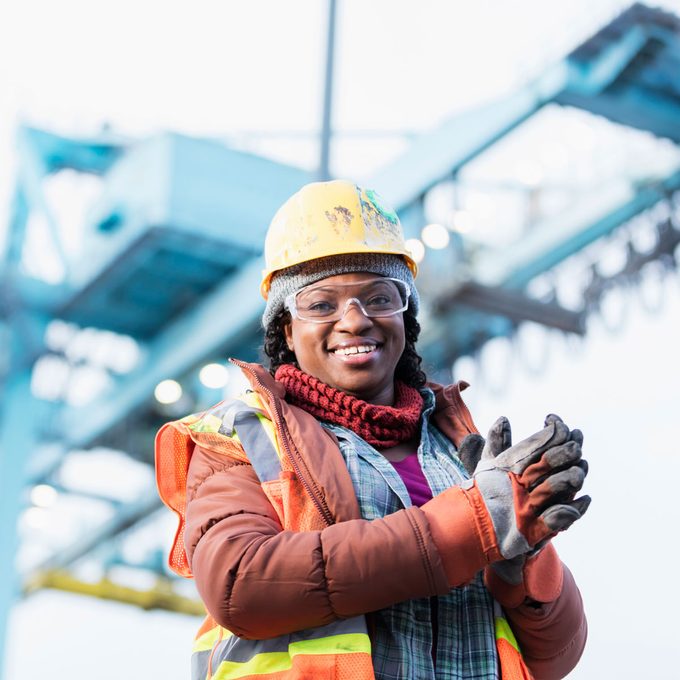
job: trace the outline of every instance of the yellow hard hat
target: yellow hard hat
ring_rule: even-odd
[[[294,265],[320,258],[336,255],[358,253],[377,253],[398,255],[403,257],[414,277],[417,273],[417,266],[405,244],[402,227],[396,213],[382,202],[376,192],[363,188],[344,180],[308,183],[282,205],[272,220],[265,241],[265,266],[261,288],[262,296],[267,299],[273,274]]]

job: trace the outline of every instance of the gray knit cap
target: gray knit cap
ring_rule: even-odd
[[[332,276],[349,273],[364,272],[397,279],[406,283],[410,291],[410,307],[417,314],[419,307],[419,297],[411,271],[402,257],[397,255],[378,253],[351,253],[319,258],[292,266],[275,273],[271,281],[271,286],[261,324],[266,328],[282,309],[287,296],[303,287]]]

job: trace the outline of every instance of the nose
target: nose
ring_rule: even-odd
[[[341,318],[336,323],[336,328],[355,333],[366,328],[371,327],[373,323],[372,319],[365,314],[359,302],[356,298],[351,298],[346,301]]]

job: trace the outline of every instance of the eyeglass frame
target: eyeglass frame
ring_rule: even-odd
[[[381,277],[378,279],[367,279],[355,282],[349,282],[341,285],[348,286],[377,281],[388,281],[395,282],[401,294],[402,286],[405,296],[402,308],[387,313],[371,314],[367,312],[359,299],[355,297],[351,297],[346,300],[344,308],[341,315],[337,318],[327,319],[312,319],[300,317],[295,301],[298,294],[305,290],[317,285],[319,281],[307,285],[287,295],[284,299],[284,308],[288,310],[292,317],[304,322],[320,324],[327,323],[334,323],[343,319],[347,312],[351,303],[354,302],[366,318],[387,318],[403,312],[408,308],[411,292],[408,284],[400,279],[389,277]]]

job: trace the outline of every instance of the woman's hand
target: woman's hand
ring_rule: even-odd
[[[591,500],[587,495],[575,500],[575,495],[581,488],[587,472],[587,465],[581,456],[582,434],[577,430],[571,431],[558,416],[551,414],[546,419],[542,430],[512,446],[509,421],[503,417],[498,419],[491,428],[478,464],[470,481],[464,484],[463,488],[477,487],[492,519],[501,555],[507,560],[529,553],[542,545],[554,534],[567,528],[584,514]]]
[[[548,542],[546,546],[540,545],[529,552],[507,559],[495,562],[485,569],[485,582],[497,600],[505,607],[516,607],[526,602],[543,603],[554,601],[559,595],[562,588],[562,565],[552,545]],[[464,439],[459,448],[459,456],[467,458],[466,463],[473,463],[474,469],[479,462],[486,443],[488,451],[495,457],[512,446],[512,438],[510,425],[507,419],[499,419],[491,430],[486,441],[480,435],[470,435]],[[580,430],[571,430],[569,440],[577,443],[579,449],[583,445],[583,436]],[[577,464],[587,474],[587,462],[581,458]],[[571,494],[567,494],[564,500],[573,500],[576,490]]]

